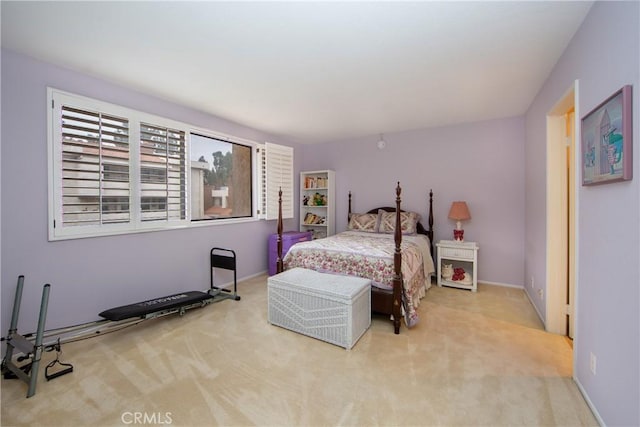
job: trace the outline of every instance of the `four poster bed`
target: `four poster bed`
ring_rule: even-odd
[[[412,212],[406,212],[401,209],[401,190],[399,182],[396,188],[396,207],[383,207],[372,209],[364,214],[352,213],[351,204],[351,193],[349,193],[349,223],[347,231],[328,237],[311,241],[297,243],[291,247],[283,259],[282,252],[282,200],[279,196],[279,212],[277,226],[277,273],[297,267],[335,274],[356,276],[371,279],[371,312],[392,316],[395,334],[399,333],[402,316],[409,328],[418,321],[416,309],[426,290],[430,285],[430,276],[435,273],[433,258],[433,191],[429,192],[428,230],[419,221],[419,215]]]

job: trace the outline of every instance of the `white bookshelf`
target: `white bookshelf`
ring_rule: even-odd
[[[314,238],[320,238],[329,236],[335,234],[335,172],[331,170],[320,170],[318,171],[305,171],[300,173],[300,231],[311,231]]]

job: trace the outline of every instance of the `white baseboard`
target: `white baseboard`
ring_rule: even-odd
[[[606,425],[586,392],[580,382],[574,374],[573,379],[591,411],[599,424],[601,426],[605,427]]]
[[[238,282],[247,280],[266,274],[268,274],[268,270],[264,270],[257,273],[247,276],[244,277],[240,279],[237,280],[240,281]]]
[[[545,331],[547,330],[545,320],[541,314],[538,309],[528,292],[527,293],[525,289],[524,291],[525,295],[526,295],[534,309],[542,323],[544,327]]]
[[[523,286],[505,283],[487,281],[478,279],[478,283],[480,283],[490,285],[505,287],[523,289]]]
[[[263,275],[268,274],[268,270],[264,270],[257,273],[239,278],[237,280],[238,283],[255,278],[256,277]],[[229,281],[220,285],[215,285],[221,288],[225,288],[232,287],[233,285],[233,281]]]

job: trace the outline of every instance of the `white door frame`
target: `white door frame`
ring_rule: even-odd
[[[546,202],[546,314],[545,325],[548,332],[566,335],[567,293],[567,269],[572,262],[571,271],[576,272],[578,256],[574,252],[571,260],[567,256],[569,244],[567,237],[569,227],[567,205],[567,200],[570,195],[567,190],[566,157],[567,138],[565,137],[567,124],[565,114],[572,106],[575,110],[573,122],[574,129],[573,150],[573,184],[572,188],[575,210],[573,214],[573,249],[577,249],[577,231],[578,212],[577,203],[580,174],[579,138],[578,81],[576,80],[566,93],[547,114],[547,165]],[[577,278],[574,277],[574,291],[570,305],[572,328],[575,336],[576,312]]]

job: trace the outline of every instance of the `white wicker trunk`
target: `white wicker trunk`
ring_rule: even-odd
[[[279,326],[349,349],[353,346],[369,327],[371,322],[371,281],[367,279],[322,273],[300,268],[295,268],[268,278],[268,319],[271,324]]]

